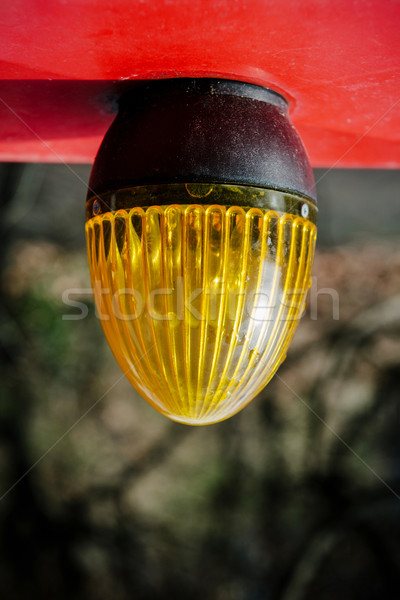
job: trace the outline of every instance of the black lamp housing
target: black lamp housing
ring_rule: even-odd
[[[288,104],[282,96],[271,90],[255,85],[231,80],[200,78],[183,78],[146,81],[139,82],[121,95],[118,114],[107,133],[97,154],[90,179],[88,198],[123,188],[163,184],[186,183],[218,183],[256,186],[300,195],[315,204],[316,196],[313,174],[305,149],[297,132],[288,117]]]

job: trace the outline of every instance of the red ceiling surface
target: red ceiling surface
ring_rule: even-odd
[[[120,0],[14,0],[3,3],[0,34],[0,160],[91,162],[113,115],[107,104],[107,97],[117,81],[121,85],[130,80],[183,76],[220,76],[268,86],[282,92],[291,101],[291,117],[302,137],[314,166],[400,167],[400,1],[393,0]]]

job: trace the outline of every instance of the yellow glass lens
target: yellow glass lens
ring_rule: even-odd
[[[136,389],[154,408],[175,421],[197,425],[213,423],[230,417],[249,403],[269,381],[283,361],[303,311],[310,280],[316,234],[315,224],[308,218],[300,216],[302,210],[280,213],[275,210],[235,206],[188,204],[173,204],[108,211],[91,217],[86,224],[89,264],[97,309],[107,340],[123,372]]]

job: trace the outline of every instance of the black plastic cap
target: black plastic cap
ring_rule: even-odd
[[[282,96],[266,88],[236,81],[212,79],[166,79],[139,82],[121,96],[118,114],[108,131],[97,154],[90,179],[88,197],[109,191],[133,186],[175,183],[221,183],[251,185],[291,192],[302,195],[316,202],[316,195],[313,174],[304,146],[289,118],[287,104]]]

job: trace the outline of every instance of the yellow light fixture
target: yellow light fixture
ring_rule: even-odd
[[[288,119],[286,102],[276,93],[249,84],[220,80],[182,80],[149,81],[138,85],[121,98],[119,113],[99,150],[92,173],[86,207],[86,230],[90,270],[97,308],[107,340],[119,364],[129,381],[154,408],[175,421],[197,425],[225,420],[246,406],[266,385],[284,359],[304,308],[314,253],[317,211],[312,173],[301,141]]]

